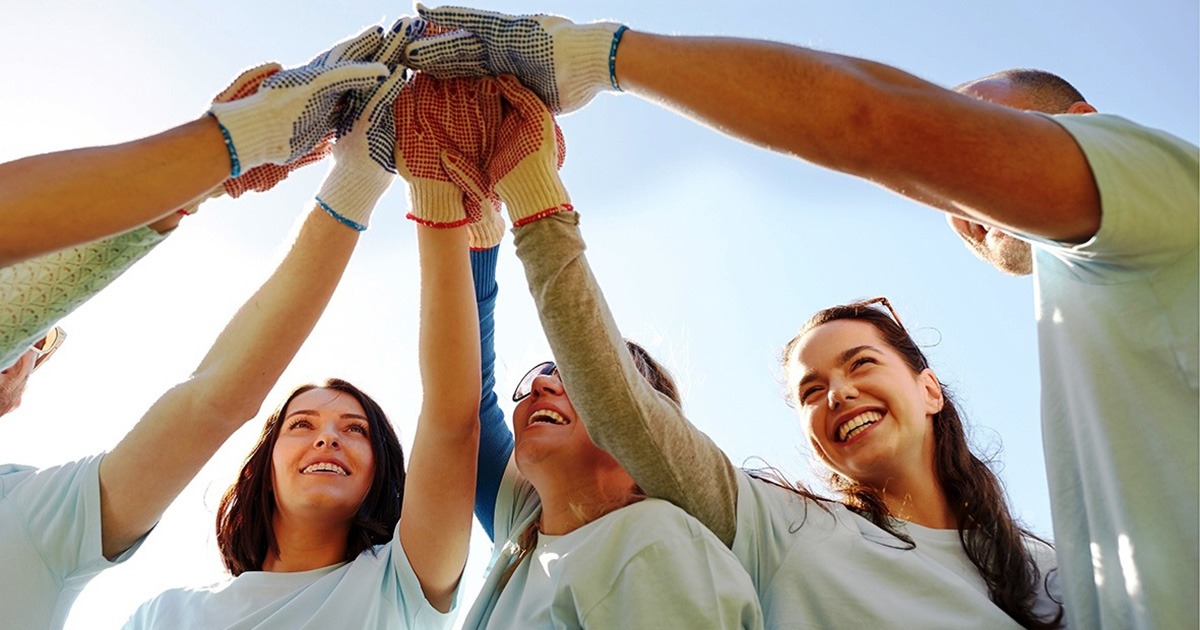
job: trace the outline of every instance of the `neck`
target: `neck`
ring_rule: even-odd
[[[275,537],[279,552],[277,556],[269,553],[264,561],[262,570],[269,572],[301,572],[329,566],[343,562],[347,546],[346,542],[350,527],[346,522],[334,524],[284,516],[276,512],[273,524]]]
[[[872,484],[879,488],[888,511],[894,517],[928,527],[938,529],[956,529],[958,525],[957,519],[950,508],[944,492],[938,480],[932,456],[924,460],[929,463],[916,470],[902,471],[883,482]]]
[[[634,482],[624,470],[613,461],[611,465],[592,465],[572,466],[570,470],[548,470],[542,466],[534,466],[526,475],[537,490],[542,503],[542,513],[539,528],[540,532],[551,535],[564,535],[610,512],[625,506],[632,500]]]

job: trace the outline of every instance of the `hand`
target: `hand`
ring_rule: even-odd
[[[314,149],[331,130],[337,127],[344,110],[343,97],[353,90],[371,88],[389,74],[383,64],[362,62],[362,57],[371,58],[378,54],[383,42],[382,28],[375,26],[319,55],[304,66],[275,73],[265,78],[255,94],[227,103],[215,103],[209,111],[221,125],[231,157],[231,175],[236,178],[245,169],[265,163],[286,164],[297,161]]]
[[[437,227],[453,227],[476,221],[498,208],[498,200],[491,191],[483,170],[495,147],[495,140],[501,117],[500,91],[491,77],[440,79],[418,72],[409,88],[397,99],[395,164],[401,176],[409,182],[411,200],[409,218],[425,225]]]
[[[493,12],[451,7],[430,9],[418,4],[419,15],[431,24],[451,32],[416,41],[407,48],[407,61],[415,69],[441,77],[513,74],[529,87],[556,113],[567,113],[582,107],[602,90],[618,90],[614,65],[617,46],[625,27],[616,23],[606,22],[578,25],[561,17],[545,15],[513,16]]]
[[[497,137],[497,149],[487,167],[487,175],[507,207],[514,228],[557,212],[573,210],[569,196],[557,173],[565,157],[565,146],[560,129],[544,103],[515,77],[506,75],[497,78],[497,84],[508,107]]]
[[[397,96],[404,91],[407,81],[405,69],[399,66],[385,82],[370,92],[359,117],[354,120],[345,134],[339,137],[333,148],[334,164],[316,197],[317,203],[332,216],[351,228],[361,231],[367,228],[369,216],[377,203],[391,184],[394,170],[390,156],[381,157],[379,142],[381,136],[390,136],[393,128],[393,112]]]

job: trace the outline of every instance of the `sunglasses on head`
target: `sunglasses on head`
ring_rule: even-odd
[[[42,338],[33,344],[33,349],[36,354],[32,370],[35,370],[48,360],[63,342],[66,336],[65,332],[61,327],[55,326]]]
[[[518,402],[531,395],[534,381],[538,376],[557,376],[558,372],[556,364],[552,361],[546,361],[536,365],[526,373],[515,388],[512,398],[513,402]]]

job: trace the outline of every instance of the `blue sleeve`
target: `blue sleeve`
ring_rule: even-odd
[[[475,505],[475,514],[486,533],[494,540],[494,519],[496,498],[502,477],[514,447],[513,436],[507,425],[495,391],[494,311],[498,288],[495,277],[499,245],[486,250],[472,251],[470,257],[479,317],[482,373],[482,387],[480,405],[480,441],[478,454]]]

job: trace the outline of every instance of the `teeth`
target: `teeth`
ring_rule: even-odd
[[[549,409],[540,409],[531,414],[528,421],[527,426],[537,422],[546,422],[558,425],[566,425],[567,421],[558,413]]]
[[[333,472],[345,476],[349,475],[344,469],[336,464],[327,462],[321,462],[310,465],[301,472],[306,474],[314,472]]]
[[[837,435],[839,443],[846,441],[868,426],[877,422],[883,417],[883,413],[876,411],[867,411],[857,416],[839,427]]]

